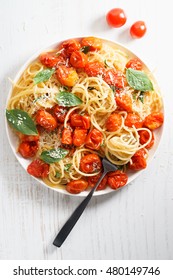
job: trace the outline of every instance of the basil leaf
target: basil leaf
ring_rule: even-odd
[[[138,97],[139,100],[143,103],[144,103],[144,92],[140,92],[139,96]]]
[[[57,171],[55,175],[56,178],[60,178],[62,174],[61,173]]]
[[[111,90],[112,88],[113,93],[117,92],[116,91],[116,87],[114,85],[110,85]]]
[[[90,51],[90,46],[84,46],[79,50],[86,54],[87,53]]]
[[[126,70],[126,78],[128,82],[129,85],[133,88],[137,90],[144,91],[148,91],[153,90],[153,86],[152,83],[144,72],[132,69],[133,68],[129,68],[127,69]]]
[[[38,135],[38,132],[35,124],[31,117],[28,114],[28,113],[22,110],[17,109],[13,109],[11,110],[6,110],[6,117],[10,125],[15,129],[23,134],[28,135]]]
[[[50,164],[51,163],[59,162],[62,159],[69,153],[69,151],[61,148],[56,148],[58,149],[52,149],[47,151],[43,151],[40,156],[41,159],[45,162]]]
[[[67,107],[71,107],[76,106],[82,104],[82,100],[75,95],[71,93],[63,91],[61,92],[56,95],[56,99],[59,105],[62,106]]]
[[[55,71],[55,69],[51,69],[47,68],[48,69],[45,69],[38,73],[34,78],[34,83],[37,84],[41,82],[43,82],[49,80],[49,79]]]
[[[68,172],[72,165],[73,164],[66,164],[64,167],[64,171]]]

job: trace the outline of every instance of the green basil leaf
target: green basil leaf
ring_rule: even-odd
[[[144,103],[144,92],[140,92],[139,96],[138,97],[139,100],[143,103]]]
[[[47,151],[43,151],[40,156],[41,159],[45,162],[50,164],[51,163],[59,162],[61,159],[65,158],[65,157],[69,152],[70,151],[60,148],[56,148],[58,149],[52,149]]]
[[[55,69],[51,69],[47,68],[48,69],[45,69],[39,72],[34,78],[34,83],[37,84],[41,82],[43,82],[49,80],[49,79],[55,71]]]
[[[110,85],[111,90],[112,88],[113,93],[117,92],[116,91],[116,87],[114,85]]]
[[[71,107],[76,106],[82,104],[82,100],[80,98],[73,94],[68,92],[63,91],[61,92],[56,95],[56,99],[59,105],[62,106],[67,107]]]
[[[152,83],[144,72],[132,69],[133,68],[130,68],[126,69],[126,77],[129,85],[133,88],[137,90],[144,91],[148,91],[153,90],[153,85]]]
[[[64,171],[68,172],[72,165],[73,164],[66,164],[64,167]]]
[[[86,54],[87,53],[90,51],[90,46],[84,46],[79,50]]]
[[[6,110],[6,117],[10,125],[16,130],[22,133],[22,134],[29,135],[38,135],[38,132],[35,124],[31,117],[28,114],[28,113],[22,110],[17,109],[14,109],[10,110]]]
[[[61,173],[57,171],[55,175],[56,178],[60,178],[62,174]]]

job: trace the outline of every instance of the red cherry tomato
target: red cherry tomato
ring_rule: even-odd
[[[94,154],[89,154],[87,155],[86,155],[81,158],[80,165],[80,170],[85,173],[92,173],[100,171],[102,167],[102,164],[100,159],[98,155]]]
[[[100,174],[90,177],[87,178],[88,182],[88,185],[93,188],[99,179],[101,177],[102,173],[98,173]],[[99,185],[96,190],[102,190],[106,188],[107,180],[107,174],[102,180],[100,184]]]
[[[56,118],[58,121],[58,122],[63,123],[64,123],[65,118],[68,111],[69,110],[65,107],[57,105],[55,105],[53,109],[53,113]]]
[[[111,10],[107,13],[106,18],[108,25],[112,26],[110,27],[118,28],[122,26],[126,23],[127,18],[125,13],[123,9],[117,8],[115,8]]]
[[[117,88],[124,88],[127,84],[126,78],[125,77],[123,73],[119,71],[117,71],[114,69],[107,69],[109,70],[105,70],[103,78],[104,80],[107,84],[115,86]]]
[[[69,145],[71,145],[73,143],[72,130],[71,128],[64,128],[62,132],[62,136],[61,140],[62,144]]]
[[[97,61],[93,61],[95,62],[88,62],[85,67],[85,72],[86,72],[88,76],[93,77],[95,77],[99,75],[103,75],[105,71],[104,63]]]
[[[37,154],[38,148],[38,141],[25,141],[21,142],[18,148],[18,152],[22,155],[23,158],[29,158],[35,156],[36,152]]]
[[[88,182],[82,179],[78,180],[72,181],[67,184],[66,189],[67,191],[73,194],[77,194],[85,190],[88,186]]]
[[[49,170],[49,164],[45,163],[41,160],[40,159],[36,159],[30,163],[27,168],[27,172],[31,175],[38,178],[46,178],[48,176]]]
[[[115,99],[116,101],[117,106],[122,110],[124,110],[128,112],[132,112],[132,98],[130,96],[126,95],[116,95]]]
[[[116,131],[121,127],[122,123],[122,118],[120,114],[116,113],[112,113],[108,118],[106,122],[106,126],[107,130],[111,132]]]
[[[101,143],[102,145],[103,139],[103,135],[100,131],[95,128],[93,128],[89,133],[86,138],[85,145],[88,148],[94,150],[99,150],[100,148]]]
[[[138,133],[140,137],[139,142],[140,140],[140,144],[142,144],[142,145],[148,142],[149,138],[150,135],[149,135],[148,131],[144,130],[140,130],[139,132],[138,130]],[[151,130],[152,136],[151,140],[145,147],[145,148],[150,149],[154,144],[154,134]]]
[[[147,30],[147,29],[146,25],[144,21],[138,21],[136,22],[132,25],[130,29],[130,33],[132,37],[137,39],[138,38],[142,38],[145,34]]]
[[[143,126],[143,122],[139,115],[135,113],[128,113],[124,123],[125,123],[126,126],[131,127],[134,125],[136,128],[141,128]]]
[[[76,128],[74,131],[73,138],[73,145],[74,145],[78,147],[84,144],[85,142],[85,141],[87,134],[87,130],[85,129]]]
[[[63,85],[70,87],[75,86],[73,85],[77,82],[78,78],[78,75],[75,69],[71,67],[67,67],[63,65],[61,67],[60,65],[56,71],[56,75],[59,82]]]
[[[123,172],[119,170],[116,171],[108,173],[108,181],[107,181],[109,186],[113,189],[117,189],[125,185],[126,185],[128,178],[126,174],[126,173]]]
[[[84,68],[87,62],[88,62],[88,58],[86,54],[80,51],[76,51],[72,53],[70,57],[70,61],[71,65],[75,68]]]
[[[90,127],[90,117],[87,115],[83,115],[83,116],[79,114],[75,113],[71,115],[70,120],[71,126],[76,127],[80,127],[84,129],[89,129]]]
[[[85,37],[87,38],[83,38],[81,42],[82,47],[87,47],[85,46],[89,47],[89,51],[97,51],[101,49],[102,47],[102,40],[98,38],[94,37]]]
[[[164,120],[164,116],[162,112],[158,113],[152,113],[145,118],[144,122],[144,126],[150,129],[151,130],[157,129],[158,128],[162,125]]]
[[[141,149],[134,154],[131,159],[131,161],[129,165],[129,168],[133,170],[138,170],[145,169],[147,165],[146,159],[145,155],[146,157],[146,153],[145,149],[141,148],[143,149]]]
[[[65,64],[65,60],[63,56],[62,55],[56,56],[56,54],[54,53],[44,53],[42,54],[41,54],[39,58],[41,63],[45,66],[50,68],[54,68],[58,66],[56,65]]]
[[[44,128],[50,131],[52,131],[56,128],[58,124],[56,120],[51,114],[44,110],[40,110],[38,111],[37,111],[35,119],[37,124],[38,124]]]
[[[134,59],[131,59],[127,62],[126,67],[127,68],[131,68],[137,70],[142,70],[142,65],[141,61],[137,58],[132,58]]]
[[[74,40],[76,39],[71,39],[69,40],[68,40],[62,43],[61,48],[62,50],[63,48],[68,56],[69,56],[75,51],[79,50],[81,46],[79,42],[80,41]]]
[[[20,139],[22,142],[25,141],[31,142],[34,141],[38,141],[39,139],[39,135],[25,135],[19,132],[18,135]]]

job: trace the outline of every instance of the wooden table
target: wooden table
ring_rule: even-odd
[[[173,259],[173,133],[173,81],[172,63],[173,44],[171,40],[173,22],[171,1],[143,0],[120,1],[102,0],[98,1],[66,0],[39,1],[35,0],[26,1],[20,0],[1,0],[0,17],[0,58],[1,128],[0,147],[1,151],[0,172],[0,259],[56,259],[60,260],[73,259]],[[155,73],[164,97],[166,115],[164,133],[158,151],[146,170],[134,181],[124,188],[113,194],[93,198],[89,206],[64,244],[60,249],[53,246],[52,242],[56,234],[69,216],[83,198],[66,196],[43,187],[27,174],[20,165],[11,151],[5,131],[4,118],[4,113],[7,95],[10,88],[8,77],[12,79],[25,61],[37,50],[54,42],[68,38],[90,35],[105,38],[119,42],[129,48],[141,57]],[[125,9],[128,19],[126,25],[118,29],[109,28],[105,20],[106,11],[117,6]],[[144,20],[149,28],[146,36],[139,40],[130,39],[129,28],[135,20]]]

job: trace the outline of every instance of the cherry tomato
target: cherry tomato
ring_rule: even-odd
[[[132,98],[130,96],[126,95],[123,95],[119,94],[121,95],[116,95],[115,99],[116,101],[117,106],[122,110],[124,110],[128,112],[132,112]]]
[[[82,47],[87,46],[89,46],[89,51],[97,51],[101,49],[102,47],[102,40],[98,38],[94,37],[85,37],[87,38],[83,38],[81,42]]]
[[[105,71],[105,68],[103,63],[98,61],[93,61],[95,62],[88,62],[85,67],[85,72],[86,72],[88,76],[93,77],[95,77],[99,75],[103,75]]]
[[[83,115],[83,116],[79,114],[75,113],[71,115],[70,120],[71,126],[77,127],[81,127],[85,129],[89,129],[90,127],[90,117],[87,115]]]
[[[36,159],[30,163],[27,168],[27,172],[31,175],[38,178],[46,178],[48,176],[49,170],[49,164],[45,163],[41,160],[40,159]]]
[[[115,9],[112,9],[107,13],[106,18],[108,25],[112,26],[110,27],[118,28],[122,26],[126,23],[127,18],[125,13],[123,9],[117,8],[113,8]]]
[[[44,128],[50,131],[52,131],[56,128],[58,124],[56,120],[51,114],[44,110],[38,110],[36,114],[36,115],[35,119],[37,124],[38,124]]]
[[[25,141],[21,142],[18,148],[18,152],[22,155],[23,158],[29,158],[35,156],[38,150],[38,141]]]
[[[136,22],[132,25],[130,29],[130,33],[133,38],[142,38],[145,34],[147,30],[146,25],[144,21],[138,21]]]
[[[131,161],[129,165],[129,168],[133,170],[136,170],[145,169],[147,165],[146,159],[145,155],[146,157],[146,153],[145,149],[141,148],[143,149],[141,149],[134,154],[131,159]]]
[[[164,120],[164,116],[162,112],[158,113],[152,113],[145,118],[144,122],[144,126],[150,129],[151,130],[157,129],[158,128],[162,125]]]
[[[71,193],[73,194],[77,194],[85,190],[88,186],[88,182],[82,179],[78,179],[80,180],[75,180],[68,183],[66,187],[66,190]]]
[[[124,123],[125,123],[126,126],[130,127],[135,126],[137,128],[141,128],[143,126],[143,122],[139,115],[135,113],[128,113]]]
[[[100,131],[95,128],[93,128],[88,134],[86,138],[85,146],[90,149],[95,150],[99,150],[100,148],[101,143],[102,145],[103,139],[103,135]]]
[[[140,137],[139,142],[140,140],[140,144],[142,144],[142,145],[148,142],[149,138],[150,135],[149,135],[148,131],[144,130],[140,130],[139,132],[138,130],[138,133]],[[154,144],[154,134],[151,130],[152,136],[151,140],[145,147],[145,148],[150,149]]]
[[[75,68],[84,68],[87,62],[88,62],[88,58],[86,54],[80,51],[76,51],[72,53],[70,57],[70,61],[71,65]]]
[[[53,113],[56,118],[58,121],[58,122],[63,123],[64,123],[65,118],[68,111],[69,110],[65,107],[57,105],[56,104],[53,108]]]
[[[113,172],[109,172],[108,174],[108,178],[107,182],[109,186],[113,189],[117,189],[124,186],[124,184],[125,186],[128,180],[128,178],[127,174],[119,170],[117,170]]]
[[[61,67],[60,65],[56,71],[56,74],[57,78],[61,84],[67,86],[71,87],[74,86],[78,79],[78,75],[75,69],[71,67],[67,67],[62,65]]]
[[[65,64],[65,60],[63,56],[60,55],[58,56],[57,57],[55,53],[44,53],[42,54],[41,54],[39,58],[41,63],[45,66],[50,68],[54,68],[58,66],[56,65]]]
[[[39,135],[25,135],[21,133],[18,133],[18,135],[20,139],[22,142],[25,141],[31,142],[34,141],[38,141],[39,139]]]
[[[61,140],[62,144],[71,145],[73,142],[72,129],[70,128],[64,128],[62,132],[62,136]]]
[[[127,62],[126,67],[127,68],[131,68],[135,70],[140,70],[138,71],[142,70],[142,66],[143,68],[142,63],[138,58],[134,58],[132,59],[131,59]]]
[[[100,174],[90,177],[87,178],[88,182],[88,184],[90,187],[94,187],[95,185],[98,181],[102,174],[103,173],[98,173]],[[102,190],[106,188],[107,180],[107,174],[102,180],[100,184],[99,185],[96,190]]]
[[[85,141],[87,134],[87,130],[85,129],[76,128],[74,131],[73,138],[73,145],[74,145],[78,147],[84,144],[85,142]]]
[[[108,69],[107,71],[106,69],[103,77],[104,80],[107,84],[115,86],[117,88],[124,88],[127,84],[127,82],[125,77],[123,73],[119,71],[117,71],[114,69]]]
[[[89,154],[87,155],[86,155],[81,158],[80,165],[80,170],[85,173],[92,173],[100,171],[102,167],[102,164],[100,159],[98,155],[94,154]]]
[[[116,113],[112,113],[108,118],[106,122],[106,129],[111,132],[116,131],[121,127],[122,123],[122,118],[120,114]]]
[[[65,49],[65,51],[69,57],[74,51],[78,51],[79,50],[81,46],[79,42],[80,41],[78,41],[74,39],[69,39],[71,40],[68,40],[62,43],[61,48],[61,49]]]

